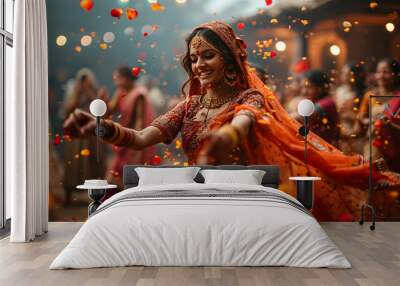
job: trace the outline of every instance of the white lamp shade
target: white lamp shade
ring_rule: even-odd
[[[315,107],[312,101],[308,99],[304,99],[300,101],[297,107],[298,114],[299,114],[302,116],[311,116],[313,113],[315,109]]]
[[[92,101],[90,105],[90,110],[91,114],[97,117],[101,117],[102,116],[106,113],[107,109],[107,105],[106,104],[103,100],[99,99],[96,99]]]

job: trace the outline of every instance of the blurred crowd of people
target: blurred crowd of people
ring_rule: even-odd
[[[400,64],[394,59],[383,59],[378,63],[375,71],[368,74],[362,63],[346,65],[337,73],[306,69],[296,73],[280,88],[269,81],[262,69],[257,67],[259,74],[274,91],[284,107],[292,117],[301,122],[303,119],[297,114],[297,104],[304,98],[312,100],[315,105],[315,112],[310,118],[310,129],[315,133],[347,154],[357,153],[364,155],[365,160],[369,159],[370,150],[368,137],[369,115],[371,113],[373,125],[372,152],[373,159],[383,158],[384,167],[396,172],[400,172],[399,153],[394,146],[400,146]],[[88,111],[92,100],[99,98],[105,101],[108,107],[106,117],[111,118],[123,126],[139,130],[149,125],[154,118],[175,106],[182,98],[178,96],[166,96],[157,85],[157,81],[146,76],[138,78],[128,66],[119,66],[113,73],[114,90],[112,97],[106,88],[99,85],[93,71],[86,68],[79,70],[74,79],[66,84],[66,95],[59,115],[63,121],[76,107]],[[53,189],[53,200],[69,205],[72,201],[71,196],[77,185],[82,184],[86,178],[103,178],[121,186],[122,167],[127,164],[185,164],[186,158],[180,150],[180,142],[178,138],[169,146],[158,146],[141,151],[136,151],[126,148],[109,147],[103,146],[100,163],[96,159],[96,137],[89,138],[69,140],[64,136],[62,156],[51,155],[54,165],[58,159],[63,168],[57,168],[59,175],[53,173],[51,185],[56,186],[55,180],[61,177],[63,194],[55,194]],[[372,95],[372,109],[368,104]],[[51,153],[55,152],[55,146],[51,146]]]
[[[400,172],[400,165],[398,159],[400,154],[396,148],[400,142],[400,64],[396,60],[387,58],[379,61],[374,72],[368,73],[362,64],[346,64],[336,76],[320,70],[308,70],[293,78],[281,95],[281,101],[286,110],[296,119],[300,121],[303,119],[297,114],[297,104],[304,98],[310,99],[315,105],[315,111],[310,120],[310,129],[315,133],[333,145],[346,154],[351,154],[355,153],[364,155],[364,160],[369,160],[371,151],[372,160],[382,159],[382,168],[387,168],[396,172]],[[372,149],[369,145],[369,134],[368,132],[370,116],[371,113],[371,133]]]

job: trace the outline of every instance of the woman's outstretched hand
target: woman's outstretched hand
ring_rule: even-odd
[[[208,143],[200,152],[198,160],[197,159],[197,164],[204,165],[210,164],[211,165],[216,165],[228,163],[232,160],[229,160],[229,156],[232,150],[232,141],[228,134],[218,133],[211,135]]]
[[[75,109],[66,119],[63,124],[63,128],[64,134],[74,137],[80,138],[95,134],[96,122],[95,117],[88,113],[80,109]]]

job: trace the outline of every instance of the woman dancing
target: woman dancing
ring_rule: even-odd
[[[287,179],[292,175],[317,175],[323,177],[315,194],[315,206],[313,211],[318,220],[337,220],[343,214],[349,213],[357,217],[360,205],[366,198],[366,190],[368,179],[368,165],[362,163],[362,156],[347,156],[314,134],[309,135],[310,144],[307,167],[303,162],[304,143],[298,133],[299,123],[290,117],[279,102],[248,65],[245,42],[236,36],[232,28],[225,23],[214,21],[196,27],[187,39],[187,51],[182,63],[190,78],[181,88],[187,98],[170,111],[154,120],[151,125],[140,131],[125,128],[109,120],[104,121],[106,132],[104,141],[119,146],[128,146],[134,149],[142,149],[160,142],[171,142],[180,131],[184,150],[191,164],[278,164],[281,170],[281,182],[280,189],[294,195],[294,184]],[[91,115],[77,109],[64,124],[65,131],[74,136],[86,136],[94,133],[95,121]],[[400,179],[391,173],[377,171],[373,172],[375,181],[398,186]]]

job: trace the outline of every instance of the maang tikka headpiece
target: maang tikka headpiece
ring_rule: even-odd
[[[198,35],[197,35],[191,40],[190,45],[190,47],[196,49],[198,49],[202,47],[206,49],[210,49],[215,51],[218,52],[219,52],[216,48],[206,41],[205,39]]]

